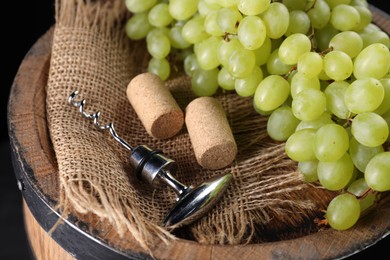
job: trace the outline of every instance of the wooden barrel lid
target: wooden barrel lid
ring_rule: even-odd
[[[356,226],[346,231],[338,231],[331,229],[326,229],[316,233],[289,240],[245,245],[203,245],[190,240],[179,239],[168,245],[161,242],[153,246],[150,252],[146,252],[133,240],[121,241],[116,237],[111,237],[109,232],[103,237],[93,234],[94,222],[82,223],[75,218],[68,219],[62,224],[58,226],[50,236],[72,256],[77,258],[126,259],[130,258],[141,259],[151,259],[151,254],[157,259],[287,259],[330,259],[347,257],[363,250],[379,241],[390,233],[390,195],[386,193],[378,206],[360,219]],[[38,40],[28,53],[23,61],[15,78],[11,91],[8,107],[8,123],[14,169],[22,193],[29,210],[42,228],[47,232],[54,226],[59,218],[58,213],[54,210],[56,201],[58,197],[58,170],[47,127],[45,109],[46,87],[50,63],[50,57],[53,29],[51,29]],[[387,14],[371,6],[374,22],[386,32],[390,34],[390,19]]]

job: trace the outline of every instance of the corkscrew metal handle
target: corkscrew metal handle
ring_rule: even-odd
[[[68,98],[68,104],[74,107],[78,107],[81,114],[85,119],[93,120],[93,124],[97,130],[101,131],[108,130],[113,137],[117,141],[128,150],[131,151],[130,164],[134,167],[136,176],[140,179],[147,182],[153,187],[159,187],[162,183],[172,188],[177,196],[177,202],[168,213],[163,223],[165,226],[174,227],[190,224],[206,214],[219,200],[227,188],[232,178],[230,173],[221,176],[217,176],[195,187],[185,185],[176,180],[172,175],[177,169],[175,161],[164,156],[161,150],[154,150],[145,145],[141,145],[134,147],[130,145],[119,136],[115,130],[113,123],[103,124],[99,124],[100,112],[90,113],[85,111],[86,100],[83,99],[79,101],[75,100],[79,92],[76,89]]]

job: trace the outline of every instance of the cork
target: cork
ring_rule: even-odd
[[[157,75],[146,72],[138,75],[132,79],[128,85],[126,92],[128,99],[149,135],[158,139],[165,139],[173,137],[175,135],[181,130],[184,123],[184,114],[173,97],[169,89]]]
[[[237,146],[224,110],[222,106],[218,100],[212,97],[199,97],[188,104],[185,111],[185,122],[193,148],[197,162],[204,168],[209,169],[220,169],[225,167],[232,163],[236,156],[237,152]]]

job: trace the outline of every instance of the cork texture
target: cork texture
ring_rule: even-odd
[[[145,72],[133,78],[130,82],[127,88],[127,96],[132,106],[136,112],[147,132],[153,137],[160,139],[165,139],[173,137],[175,135],[181,130],[184,123],[184,116],[182,111],[171,94],[169,89],[159,77],[151,73]]]
[[[222,106],[218,100],[212,97],[201,97],[194,100],[187,106],[186,110],[185,121],[189,135],[197,161],[202,167],[209,169],[220,169],[225,167],[232,163],[236,156],[237,152],[237,146],[224,110]]]

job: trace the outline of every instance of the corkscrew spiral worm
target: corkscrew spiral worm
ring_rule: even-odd
[[[93,120],[93,124],[97,130],[101,131],[108,130],[115,140],[117,141],[123,146],[130,151],[134,150],[135,149],[131,146],[118,135],[114,127],[114,124],[111,122],[107,124],[100,124],[99,120],[100,116],[100,112],[98,111],[92,114],[85,111],[86,101],[85,99],[79,100],[80,101],[75,100],[79,93],[77,90],[71,93],[68,98],[68,104],[74,107],[78,107],[81,114],[84,118],[91,120]]]

